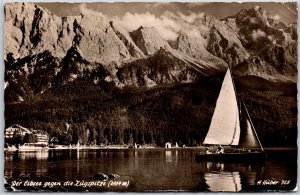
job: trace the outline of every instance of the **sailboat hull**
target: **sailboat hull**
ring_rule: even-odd
[[[213,161],[224,162],[229,162],[233,163],[238,162],[259,162],[266,161],[266,158],[267,156],[265,152],[246,152],[242,153],[232,153],[214,154],[208,154],[200,153],[196,154],[196,160],[199,161],[210,161],[215,162]]]

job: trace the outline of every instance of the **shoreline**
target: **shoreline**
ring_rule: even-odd
[[[184,149],[197,150],[195,149],[201,150],[205,149],[205,146],[185,147],[176,147],[168,148],[153,146],[148,146],[136,148],[131,148],[126,145],[122,146],[118,145],[104,146],[86,146],[74,147],[58,145],[57,147],[49,148],[51,147],[45,148],[30,148],[23,150],[24,149],[18,150],[11,150],[7,148],[3,148],[5,152],[13,152],[17,151],[21,152],[38,151],[58,150],[186,150]],[[266,147],[265,146],[264,151],[268,152],[279,151],[285,152],[283,151],[296,151],[299,149],[296,147]]]

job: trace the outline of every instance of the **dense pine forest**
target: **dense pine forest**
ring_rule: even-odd
[[[201,145],[207,132],[224,75],[220,74],[204,78],[195,83],[189,84],[180,84],[173,86],[163,86],[151,89],[135,88],[128,88],[118,89],[104,82],[95,86],[92,80],[84,79],[78,79],[71,83],[66,84],[57,88],[54,87],[46,92],[34,96],[31,101],[20,103],[7,103],[5,109],[6,127],[16,123],[23,126],[47,131],[51,137],[56,137],[59,144],[74,144],[79,143],[88,145],[133,144],[148,144],[162,147],[166,142],[177,143],[181,146],[196,146]],[[248,76],[237,78],[236,86],[239,96],[245,101],[263,146],[296,146],[297,130],[297,123],[296,84],[281,84],[271,83],[266,80]]]

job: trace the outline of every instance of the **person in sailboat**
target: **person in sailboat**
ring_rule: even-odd
[[[210,147],[206,147],[206,154],[212,154],[211,149]]]
[[[220,145],[219,145],[216,151],[217,154],[223,154],[224,152],[224,147]]]

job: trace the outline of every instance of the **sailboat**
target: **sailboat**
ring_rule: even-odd
[[[203,143],[204,145],[225,146],[230,146],[234,149],[232,152],[214,153],[200,153],[196,154],[196,160],[213,161],[228,161],[232,162],[237,161],[257,161],[266,160],[266,154],[261,144],[252,122],[249,113],[243,100],[237,96],[230,66],[225,75],[215,109],[208,132]]]

